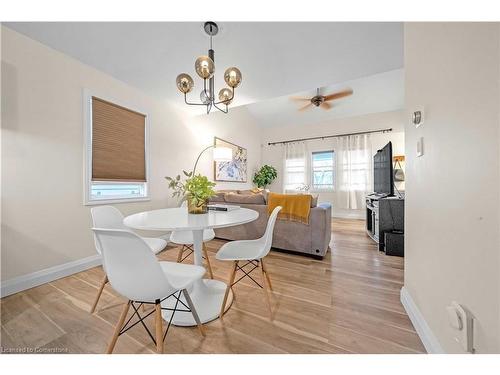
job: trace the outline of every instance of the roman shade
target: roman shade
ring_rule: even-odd
[[[92,181],[113,181],[146,182],[145,134],[146,115],[131,110],[92,96]]]

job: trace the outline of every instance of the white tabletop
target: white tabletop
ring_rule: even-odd
[[[123,221],[126,226],[134,229],[145,230],[174,231],[172,230],[199,230],[213,228],[218,228],[231,226],[248,223],[257,219],[259,215],[257,211],[245,208],[241,208],[230,211],[210,211],[206,214],[188,214],[187,207],[181,207],[179,208],[169,208],[143,212],[127,216]]]

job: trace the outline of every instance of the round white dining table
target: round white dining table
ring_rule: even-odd
[[[167,208],[137,213],[126,217],[123,222],[127,227],[138,230],[171,231],[192,231],[194,242],[194,264],[203,266],[202,254],[203,238],[203,230],[233,226],[250,222],[256,220],[259,215],[257,211],[245,208],[241,208],[230,211],[210,211],[206,214],[188,214],[186,206],[177,208]],[[188,291],[202,323],[208,322],[218,318],[227,285],[221,281],[210,279],[203,279],[194,283]],[[192,326],[196,325],[191,313],[183,311],[176,311],[171,323],[178,326]],[[174,297],[162,302],[162,307],[173,309],[176,301]],[[166,321],[170,321],[172,312],[168,310],[163,310],[163,316]],[[228,299],[227,307],[231,306],[232,298],[232,292]],[[180,304],[176,307],[181,310],[187,310]],[[183,295],[180,300],[186,304]]]

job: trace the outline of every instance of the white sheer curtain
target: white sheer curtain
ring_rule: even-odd
[[[309,184],[309,179],[308,154],[307,147],[305,142],[298,142],[294,143],[287,143],[284,147],[284,156],[283,158],[284,162],[283,171],[284,169],[283,188],[283,192],[296,192],[298,188],[302,187]]]
[[[335,185],[336,203],[337,207],[341,209],[359,209],[363,208],[364,204],[365,195],[372,191],[372,177],[373,171],[372,166],[371,143],[369,134],[363,134],[334,138],[334,146],[336,161],[336,181]]]

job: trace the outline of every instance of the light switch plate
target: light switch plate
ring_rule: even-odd
[[[418,157],[423,156],[424,152],[424,150],[423,137],[419,137],[417,141],[416,152],[416,156]]]

